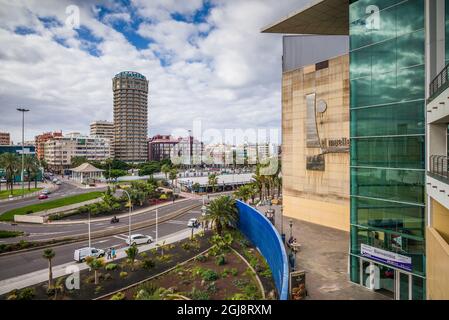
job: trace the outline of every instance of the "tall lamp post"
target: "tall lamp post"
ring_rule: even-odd
[[[24,118],[25,112],[31,111],[29,109],[19,108],[17,108],[17,111],[22,112],[22,163],[21,172],[22,196],[21,196],[23,199],[24,195]]]
[[[128,196],[129,202],[129,240],[131,246],[131,209],[132,205],[131,200],[129,193],[125,190],[122,191]]]
[[[292,219],[289,219],[290,234],[290,238],[292,238],[292,229],[293,223]]]

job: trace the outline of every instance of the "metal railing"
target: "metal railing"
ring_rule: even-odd
[[[443,91],[447,88],[449,87],[449,64],[444,67],[444,68],[432,81],[429,86],[429,94],[428,103],[430,102],[435,98]]]
[[[429,171],[434,174],[438,176],[442,177],[449,180],[448,163],[449,160],[447,156],[437,155],[432,155],[431,157],[430,155]]]

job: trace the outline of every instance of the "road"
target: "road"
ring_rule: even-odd
[[[28,252],[0,257],[0,280],[2,280],[22,275],[35,271],[48,268],[48,261],[42,258],[42,253],[43,249],[39,249]],[[176,218],[163,223],[159,223],[158,228],[158,236],[161,237],[187,229],[187,223],[190,218],[198,217],[202,214],[200,208],[195,208]],[[62,245],[53,247],[56,255],[53,261],[53,265],[60,265],[73,261],[73,254],[75,249],[88,246],[88,240],[75,243]],[[92,246],[97,248],[104,249],[112,247],[119,248],[125,246],[125,240],[128,234],[120,234],[92,240]],[[154,239],[156,236],[156,227],[152,226],[133,232],[151,235]],[[174,207],[167,207],[166,212],[173,212]],[[190,200],[178,203],[178,205],[186,205]],[[82,229],[87,233],[87,228],[83,224]],[[95,228],[101,229],[105,225],[99,225]],[[148,215],[143,214],[143,216],[148,218]],[[192,200],[198,203],[200,202],[196,200]],[[162,208],[158,211],[162,213]],[[121,221],[120,223],[126,223]]]
[[[0,222],[0,229],[5,230],[25,231],[26,236],[12,238],[0,239],[0,243],[14,243],[21,240],[32,241],[40,241],[51,240],[57,237],[68,237],[81,234],[87,234],[88,230],[88,227],[87,223],[60,224],[46,224],[42,225],[38,224],[25,224],[13,225],[10,223],[4,222]],[[181,209],[189,207],[196,204],[200,205],[201,204],[200,200],[192,199],[187,199],[189,200],[180,201],[162,207],[158,209],[158,218],[161,218],[168,214]],[[109,220],[91,223],[91,232],[103,230],[110,230],[129,225],[129,219],[126,217],[121,217],[119,223],[111,224]],[[150,208],[143,213],[132,216],[131,221],[132,226],[138,223],[144,222],[148,220],[155,219],[156,215],[156,211]]]
[[[107,188],[88,188],[90,189],[79,188],[68,183],[62,183],[57,190],[50,194],[48,199],[40,200],[35,197],[14,200],[0,203],[0,215],[5,212],[14,209],[34,204],[40,203],[57,199],[69,196],[96,191],[105,191]]]

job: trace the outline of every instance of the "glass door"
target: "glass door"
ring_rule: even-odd
[[[412,275],[403,273],[398,270],[396,270],[396,281],[398,290],[397,290],[395,298],[397,300],[411,300],[412,298],[412,281],[411,276]]]

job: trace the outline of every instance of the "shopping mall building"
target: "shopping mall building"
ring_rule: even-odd
[[[449,30],[449,0],[313,0],[304,8],[265,28],[262,32],[284,34],[282,102],[283,118],[283,177],[284,215],[350,232],[349,277],[352,282],[399,300],[418,299],[449,299],[449,185],[448,162],[449,87],[448,72],[445,66],[449,59],[449,47],[445,40]]]

